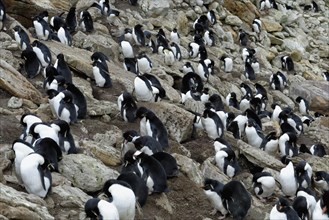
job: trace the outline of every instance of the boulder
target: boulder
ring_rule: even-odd
[[[49,212],[47,208],[44,200],[37,196],[23,192],[18,191],[13,188],[6,185],[0,183],[0,214],[10,219],[49,219],[55,219]]]
[[[223,6],[230,12],[234,15],[238,16],[240,19],[248,24],[252,24],[252,21],[257,17],[255,16],[259,16],[259,13],[255,5],[251,2],[247,0],[248,1],[237,1],[225,0]]]
[[[1,59],[0,60],[0,88],[6,91],[12,95],[21,98],[27,99],[32,101],[35,103],[40,104],[44,101],[43,100],[41,93],[20,73],[5,61]]]
[[[142,0],[137,4],[139,4],[142,10],[149,16],[153,17],[162,16],[160,15],[164,16],[166,15],[170,7],[171,0]]]
[[[103,185],[107,180],[112,178],[116,178],[119,174],[118,172],[106,166],[98,160],[92,157],[82,154],[68,154],[62,159],[59,164],[59,170],[61,174],[71,181],[73,186],[77,187],[87,192],[94,192],[100,190],[103,186]]]

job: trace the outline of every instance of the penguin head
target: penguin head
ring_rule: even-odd
[[[281,196],[276,204],[277,210],[280,212],[285,212],[289,209],[290,205],[289,201],[286,199],[282,197]]]
[[[17,25],[12,29],[16,32],[20,32],[22,30],[21,26]]]
[[[298,103],[299,103],[304,99],[300,96],[299,96],[294,100]]]
[[[101,61],[105,60],[109,61],[109,59],[104,53],[100,52],[94,52],[91,57],[92,62],[93,61],[96,61],[101,60]]]
[[[123,139],[124,137],[125,141],[130,142],[132,142],[133,138],[137,136],[139,136],[138,132],[134,130],[129,130],[123,133]]]
[[[140,24],[136,24],[138,25],[135,25],[134,29],[137,30],[142,30],[142,27],[144,27]]]
[[[48,91],[46,92],[48,96],[49,99],[51,99],[58,95],[59,92],[57,90],[51,89],[50,90],[46,90]]]
[[[32,50],[28,48],[26,50],[22,51],[21,56],[22,59],[27,60],[31,60],[35,58],[37,58],[35,52]]]
[[[315,181],[318,181],[325,180],[325,176],[329,175],[324,171],[316,171],[314,177],[313,177]]]
[[[66,122],[66,121],[59,119],[56,120],[52,122],[54,123],[51,123],[59,127],[59,133],[64,134],[68,132],[70,132],[70,127],[69,123]]]
[[[111,191],[112,191],[111,187],[116,184],[120,185],[127,188],[132,189],[130,185],[126,182],[121,180],[114,179],[111,179],[107,180],[104,184],[103,188],[103,192],[107,195],[110,200],[111,200],[112,196]]]
[[[30,113],[26,113],[22,115],[20,120],[20,124],[24,126],[28,125],[27,124],[27,119],[28,117],[32,117],[39,118],[36,114]]]
[[[125,167],[131,164],[133,164],[137,161],[134,157],[134,155],[136,151],[137,150],[128,150],[125,154],[123,159],[124,163],[124,165]]]
[[[72,103],[73,101],[73,96],[71,92],[67,90],[65,90],[62,92],[64,95],[63,100],[67,103]]]
[[[140,118],[140,119],[147,116],[147,115],[150,111],[150,110],[144,107],[139,107],[137,110],[136,114],[136,118]]]
[[[57,56],[57,59],[61,61],[64,61],[64,55],[61,53],[60,52]]]
[[[218,186],[221,190],[223,188],[223,184],[216,180],[215,179],[205,178],[203,187],[202,187],[205,191],[209,190],[211,191],[215,191],[215,190]]]
[[[172,32],[175,33],[177,33],[177,28],[173,28]]]
[[[322,209],[322,213],[327,215],[328,217],[329,215],[329,190],[328,190],[324,191],[324,192],[321,199],[321,204],[320,204]]]
[[[282,157],[281,158],[280,160],[283,164],[287,165],[292,161],[288,158],[287,157],[286,155]]]
[[[84,207],[87,218],[88,217],[92,219],[96,219],[100,216],[100,212],[98,208],[98,204],[100,200],[99,198],[94,198],[90,199],[86,202]]]
[[[57,69],[54,67],[49,65],[49,66],[46,67],[46,78],[49,77],[59,75]]]

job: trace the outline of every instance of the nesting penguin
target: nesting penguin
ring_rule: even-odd
[[[201,118],[202,125],[205,130],[206,130],[208,137],[214,140],[215,139],[223,136],[224,132],[224,128],[223,123],[217,113],[209,109],[205,109]]]
[[[227,73],[231,72],[233,69],[233,62],[232,58],[226,56],[222,56],[220,59],[222,62],[223,60],[224,66],[224,71]]]
[[[111,88],[112,86],[112,82],[111,78],[109,74],[106,70],[106,68],[103,63],[96,61],[95,61],[92,63],[93,67],[93,73],[95,80],[96,84],[98,87],[107,88]]]
[[[88,217],[92,219],[97,219],[98,217],[101,219],[106,219],[119,220],[119,213],[116,207],[113,202],[109,202],[98,198],[93,198],[91,199],[90,199],[86,202],[84,207],[87,218]]]
[[[286,55],[281,57],[282,69],[285,70],[290,71],[294,71],[294,63],[291,57]]]
[[[255,193],[257,197],[262,198],[267,198],[271,196],[274,192],[276,186],[274,177],[269,173],[267,172],[262,172],[258,173],[255,173],[253,176],[252,183],[253,181],[253,188]]]
[[[22,51],[21,56],[25,61],[24,66],[24,68],[28,78],[33,78],[37,76],[40,73],[41,69],[41,65],[36,54],[33,50],[29,49],[25,49],[27,50]]]
[[[45,41],[50,39],[51,37],[51,30],[49,25],[42,17],[38,16],[37,16],[33,18],[33,23],[36,33],[38,39],[41,40],[45,40]]]
[[[293,164],[290,160],[286,166],[280,170],[279,179],[279,181],[281,185],[281,189],[285,196],[295,196],[297,190],[298,184],[297,185],[297,180]]]
[[[215,156],[216,165],[228,176],[231,178],[236,175],[240,168],[236,159],[236,157],[234,151],[230,148],[223,148],[217,152]]]
[[[43,67],[45,68],[51,65],[52,59],[51,53],[48,47],[43,43],[37,40],[36,40],[32,43],[31,47],[32,45],[33,50],[36,54],[42,66]]]
[[[299,107],[299,112],[302,114],[309,114],[309,102],[307,100],[300,96],[299,96],[294,100],[298,103]]]

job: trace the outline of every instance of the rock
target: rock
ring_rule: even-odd
[[[57,186],[52,188],[52,192],[50,197],[52,198],[54,202],[56,207],[58,208],[56,213],[54,213],[54,217],[57,219],[79,219],[79,215],[83,213],[85,213],[84,210],[84,206],[86,201],[92,197],[83,192],[80,188],[72,187],[67,185],[63,185],[61,186]],[[72,210],[78,210],[81,212],[69,212]]]
[[[14,97],[14,96],[10,98],[7,105],[8,105],[9,109],[10,108],[16,109],[22,107],[23,103],[23,100],[20,98]]]
[[[285,105],[283,106],[288,106],[292,108],[293,109],[295,108],[295,104],[293,100],[292,100],[280,91],[278,90],[273,90],[272,92],[273,98],[274,100],[278,100],[283,104]]]
[[[297,82],[292,82],[290,86],[289,87],[289,94],[291,95],[292,99],[294,99],[298,96],[304,97],[305,99],[309,101],[310,105],[310,110],[322,112],[324,114],[328,114],[329,112],[329,86],[327,82],[322,81],[318,81],[308,80],[309,81]]]
[[[168,131],[168,135],[179,143],[184,141],[190,138],[192,133],[193,123],[193,118],[194,118],[193,114],[181,108],[180,108],[173,104],[164,102],[158,102],[156,103],[141,103],[141,105],[146,107],[152,110],[160,119],[164,124]]]
[[[179,167],[180,171],[186,175],[191,181],[200,186],[203,184],[204,179],[200,169],[200,164],[189,158],[181,155],[174,153],[172,155],[176,160]]]
[[[171,0],[142,0],[137,4],[139,4],[142,10],[149,16],[154,17],[160,16],[164,16],[166,15],[168,11],[170,6]]]
[[[155,200],[156,205],[167,211],[168,213],[172,215],[173,213],[173,208],[168,199],[168,198],[165,193],[161,193],[159,197]]]
[[[245,2],[239,1],[237,1],[225,0],[223,6],[228,10],[234,15],[238,16],[240,19],[248,24],[252,24],[252,21],[257,17],[255,16],[259,16],[259,13],[256,7],[252,2],[248,1],[243,1]]]
[[[1,183],[0,184],[0,215],[3,215],[10,219],[56,219],[51,215],[50,215],[46,205],[45,201],[37,196],[23,192],[19,192],[12,188]]]
[[[4,60],[0,59],[0,88],[6,91],[12,95],[21,98],[27,99],[32,101],[35,103],[39,104],[43,102],[43,99],[40,92],[21,74]]]
[[[215,165],[214,160],[215,160],[214,157],[211,157],[206,160],[205,160],[201,166],[201,171],[204,177],[204,178],[208,178],[215,179],[219,181],[224,184],[230,181],[229,177],[226,175]]]
[[[270,33],[273,32],[278,32],[282,31],[283,28],[280,23],[268,19],[262,18],[261,20],[264,27],[266,31]]]
[[[59,164],[59,170],[61,174],[71,181],[73,186],[77,187],[87,192],[94,192],[100,190],[103,186],[103,185],[107,180],[112,178],[116,178],[119,174],[118,172],[106,166],[102,163],[92,157],[81,154],[68,154],[62,159]]]
[[[88,110],[87,108],[88,114],[88,115],[93,116],[111,115],[114,116],[118,113],[117,106],[117,105],[111,102],[102,100],[101,101],[95,100],[94,100],[90,102],[87,102]]]
[[[234,15],[229,15],[225,18],[225,22],[226,24],[240,27],[242,24],[243,23],[239,17]]]

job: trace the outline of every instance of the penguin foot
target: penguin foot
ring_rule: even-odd
[[[226,215],[225,215],[218,217],[219,220],[227,218],[226,217]]]
[[[213,209],[210,213],[211,216],[212,214],[212,216],[216,214],[217,213],[217,209]]]
[[[142,208],[139,202],[137,200],[135,205],[138,212],[140,216],[143,216]]]

